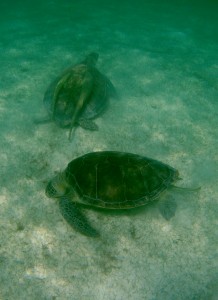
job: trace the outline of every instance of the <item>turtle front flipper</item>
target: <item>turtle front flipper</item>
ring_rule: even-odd
[[[177,205],[174,199],[170,197],[167,199],[162,200],[164,201],[160,201],[159,206],[159,210],[161,214],[167,221],[171,219],[175,214],[177,207]]]
[[[61,213],[64,218],[68,223],[70,225],[76,230],[85,235],[91,237],[98,237],[99,233],[93,228],[91,226],[88,221],[75,204],[69,199],[65,197],[61,197],[59,201],[59,206]]]

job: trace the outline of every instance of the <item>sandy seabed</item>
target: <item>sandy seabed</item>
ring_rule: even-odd
[[[218,44],[216,12],[217,8],[215,4],[192,6],[188,0],[177,6],[171,1],[164,5],[157,1],[125,1],[125,5],[110,1],[75,1],[71,4],[67,1],[30,2],[24,0],[22,5],[14,3],[1,4],[0,35],[1,70],[0,75],[0,141],[1,145],[0,158],[0,300],[18,299],[103,300],[214,300],[218,298],[217,282],[218,276],[216,227],[217,223],[218,117],[218,65],[217,60]],[[56,173],[64,169],[69,161],[85,153],[99,150],[112,150],[132,152],[160,160],[178,169],[182,180],[177,184],[186,187],[201,187],[200,191],[193,193],[170,191],[169,197],[174,197],[178,207],[175,216],[169,222],[162,218],[155,204],[134,212],[116,214],[87,210],[86,214],[92,223],[101,233],[101,238],[94,239],[83,236],[74,230],[63,220],[55,200],[46,198],[44,192],[46,184]],[[68,130],[59,128],[53,123],[39,125],[34,120],[47,116],[42,101],[44,92],[49,84],[63,69],[80,60],[92,50],[100,54],[98,68],[111,79],[117,89],[118,99],[111,99],[109,109],[96,120],[100,131],[92,132],[77,128],[73,142],[68,141]]]

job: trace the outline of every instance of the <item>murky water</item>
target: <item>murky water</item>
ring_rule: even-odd
[[[176,5],[173,0],[165,4],[161,1],[105,1],[55,1],[10,1],[0,5],[0,51],[1,55],[0,90],[0,144],[0,173],[1,177],[0,196],[1,209],[0,226],[0,299],[54,299],[121,300],[125,299],[146,300],[198,300],[217,299],[217,238],[215,232],[218,193],[217,182],[218,159],[217,155],[218,125],[218,65],[217,61],[218,43],[218,20],[216,16],[218,7],[215,2],[192,4],[188,0]],[[120,213],[104,213],[100,211],[86,210],[86,214],[94,226],[101,231],[101,237],[94,239],[86,237],[75,231],[63,220],[55,200],[47,198],[44,193],[46,184],[56,173],[64,169],[69,161],[85,153],[102,150],[111,150],[131,152],[161,160],[179,170],[182,180],[177,183],[181,186],[201,187],[200,192],[186,193],[173,191],[168,195],[177,201],[176,215],[168,222],[161,216],[155,203],[139,211]],[[111,100],[109,108],[95,120],[100,130],[91,132],[80,127],[76,129],[73,141],[68,140],[69,130],[60,128],[54,123],[38,124],[34,121],[47,116],[42,101],[44,93],[51,81],[69,66],[82,60],[86,54],[93,51],[100,53],[97,68],[110,78],[116,88],[118,97]]]

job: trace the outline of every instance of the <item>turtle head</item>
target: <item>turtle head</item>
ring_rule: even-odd
[[[45,192],[46,196],[50,198],[59,198],[64,196],[68,194],[70,189],[69,185],[66,180],[65,176],[65,172],[59,174],[47,184]]]
[[[84,62],[86,64],[90,66],[95,66],[97,62],[99,55],[98,53],[93,52],[89,54],[88,54],[85,59]]]

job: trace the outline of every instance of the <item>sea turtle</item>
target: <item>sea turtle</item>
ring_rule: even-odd
[[[145,205],[156,199],[178,179],[179,174],[177,170],[168,165],[156,160],[135,154],[122,152],[110,151],[104,151],[89,153],[75,159],[70,162],[65,170],[48,183],[46,190],[46,196],[53,198],[58,198],[60,210],[63,216],[68,223],[77,230],[88,236],[99,236],[98,232],[91,226],[80,210],[81,206],[85,205],[109,209],[129,209]],[[163,201],[164,205],[160,206],[162,215],[168,220],[175,214],[176,206],[175,202],[170,198]]]
[[[70,136],[74,126],[79,125],[85,129],[94,130],[98,129],[97,125],[92,120],[105,110],[108,104],[109,99],[111,96],[115,96],[115,89],[112,83],[106,76],[99,72],[95,66],[98,59],[98,53],[90,53],[83,61],[67,69],[51,83],[45,93],[43,101],[46,108],[51,118],[61,127],[70,127]]]

